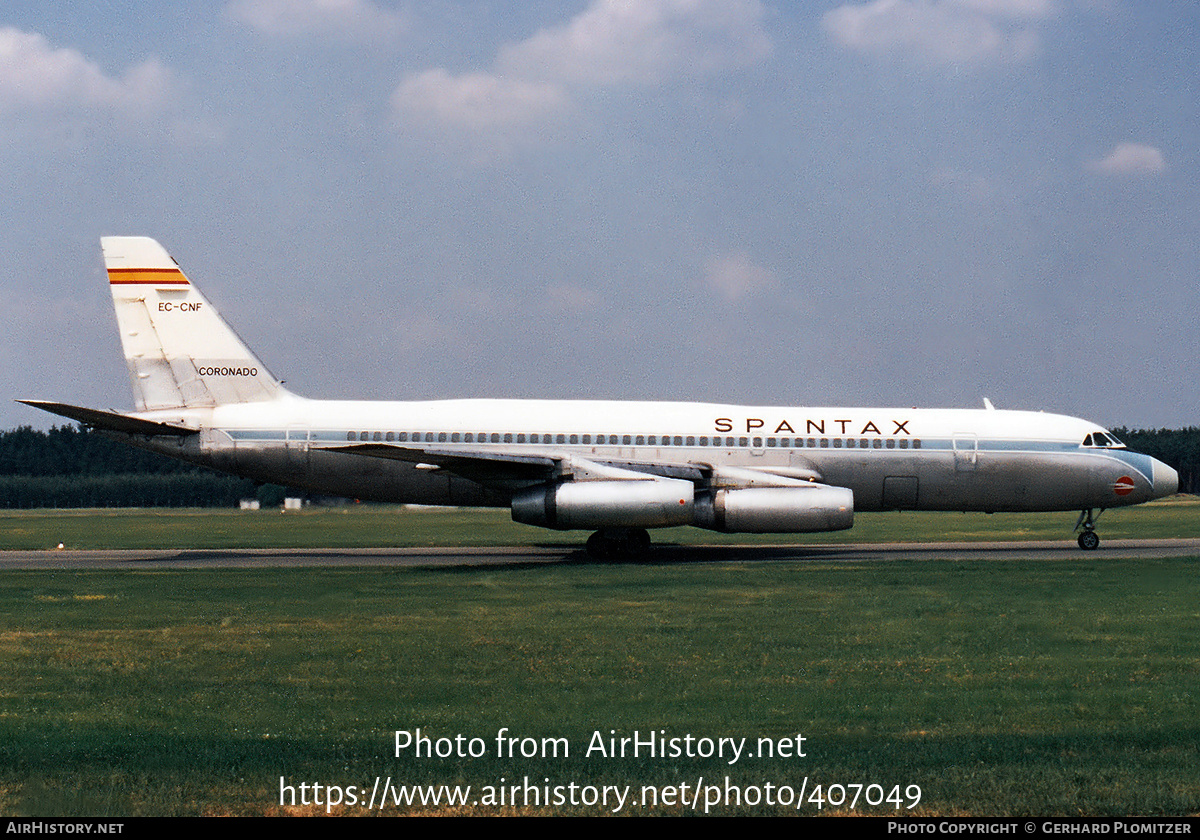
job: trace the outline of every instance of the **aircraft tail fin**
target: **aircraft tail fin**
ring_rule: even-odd
[[[284,392],[280,381],[271,374],[194,285],[190,283],[172,257],[157,241],[146,237],[102,237],[101,242],[122,343],[138,410],[200,406],[272,400]]]

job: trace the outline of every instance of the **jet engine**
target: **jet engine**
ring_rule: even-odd
[[[853,494],[850,489],[814,483],[799,487],[773,487],[718,490],[696,497],[692,525],[711,530],[733,533],[794,533],[845,530],[853,526]]]
[[[607,528],[611,527],[640,528],[666,527],[691,524],[693,520],[694,488],[690,481],[664,478],[645,480],[571,481],[529,488],[518,492],[511,498],[512,518],[516,522],[560,530]]]

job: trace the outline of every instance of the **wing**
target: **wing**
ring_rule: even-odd
[[[444,470],[485,485],[511,488],[552,481],[575,481],[673,479],[690,481],[701,489],[719,488],[788,487],[820,481],[821,475],[812,467],[798,466],[767,469],[735,468],[700,461],[685,463],[616,459],[586,459],[572,453],[549,450],[545,453],[519,454],[483,448],[424,447],[383,443],[364,443],[329,448],[329,451],[398,460]]]
[[[693,524],[716,531],[769,533],[838,530],[852,527],[854,497],[850,489],[823,485],[816,470],[804,465],[763,469],[728,466],[706,462],[670,462],[587,459],[573,453],[550,449],[519,454],[484,448],[428,447],[379,443],[365,443],[334,447],[331,451],[406,461],[421,467],[444,470],[510,494],[514,521],[561,530],[615,527],[639,529]]]
[[[526,455],[475,450],[468,452],[444,448],[421,448],[380,443],[364,443],[352,445],[332,447],[322,450],[408,462],[444,470],[485,485],[509,485],[515,483],[533,483],[553,479],[559,472],[559,459],[552,456]]]

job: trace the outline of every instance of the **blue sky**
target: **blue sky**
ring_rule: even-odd
[[[894,0],[786,4],[740,0],[643,0],[543,3],[406,3],[381,0],[234,0],[225,3],[7,4],[0,11],[0,162],[5,184],[0,272],[0,394],[123,409],[132,405],[97,243],[100,235],[151,235],[162,242],[275,374],[304,396],[339,398],[523,397],[685,399],[759,404],[977,406],[986,395],[999,407],[1053,410],[1119,426],[1198,425],[1196,315],[1200,308],[1200,112],[1197,9],[1124,0]],[[4,400],[0,429],[55,420]]]

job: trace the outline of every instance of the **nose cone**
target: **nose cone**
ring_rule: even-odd
[[[1175,494],[1178,488],[1178,474],[1176,470],[1156,459],[1152,459],[1152,498],[1161,498]]]

